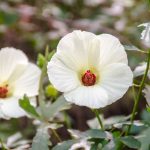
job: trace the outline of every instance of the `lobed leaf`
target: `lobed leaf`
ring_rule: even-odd
[[[34,107],[34,106],[31,105],[30,102],[29,98],[25,95],[24,95],[23,99],[20,99],[19,102],[20,107],[25,111],[31,116],[38,119],[40,118],[40,115],[39,115]]]

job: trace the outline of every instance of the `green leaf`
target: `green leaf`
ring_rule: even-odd
[[[149,124],[150,124],[150,113],[148,111],[144,110],[142,113],[141,118],[142,116],[142,120],[145,120],[143,121]]]
[[[37,61],[37,65],[41,68],[43,68],[43,66],[46,62],[46,60],[43,54],[38,54]]]
[[[25,95],[24,95],[23,99],[20,99],[19,102],[20,107],[30,115],[35,118],[39,119],[40,117],[36,110],[30,103],[30,102],[29,98]]]
[[[101,149],[103,150],[116,150],[117,148],[117,141],[116,144],[114,140],[112,140]]]
[[[136,46],[132,45],[124,45],[125,50],[132,51],[139,51],[139,50]]]
[[[99,143],[95,143],[91,145],[91,149],[89,150],[102,150],[102,147],[100,143],[98,144]],[[99,145],[100,145],[100,146],[99,147]]]
[[[54,117],[59,111],[70,108],[70,104],[66,101],[63,95],[61,96],[53,103],[49,105],[51,106],[45,107],[45,114],[48,119]]]
[[[49,145],[49,137],[48,130],[43,128],[39,129],[38,130],[35,137],[33,139],[32,146],[31,150],[49,150],[48,143]]]
[[[12,13],[8,12],[0,11],[0,24],[4,24],[9,26],[15,23],[16,23],[16,22],[19,18],[18,14],[14,12],[10,12]]]
[[[106,132],[98,129],[92,129],[84,132],[84,136],[91,138],[101,138],[102,139],[107,138],[107,136]]]
[[[150,150],[150,137],[149,139],[150,133],[150,128],[149,126],[146,130],[141,133],[139,140],[141,143],[141,149],[139,150]]]
[[[78,140],[67,140],[69,141],[65,141],[59,144],[52,148],[52,150],[67,150],[74,144],[78,142]]]
[[[55,50],[54,50],[50,52],[48,56],[48,61],[50,61],[52,57],[55,53]]]
[[[58,94],[58,92],[54,87],[53,85],[48,85],[45,89],[46,96],[51,97],[52,97],[56,98]]]
[[[136,139],[132,136],[128,136],[124,137],[121,137],[120,139],[122,143],[126,145],[126,146],[130,148],[139,149],[141,147],[141,143]]]
[[[148,110],[146,111],[150,113],[150,107],[148,105],[146,109]]]

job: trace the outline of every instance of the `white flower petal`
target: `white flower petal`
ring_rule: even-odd
[[[0,81],[4,81],[8,80],[8,79],[16,67],[16,66],[20,64],[21,65],[27,65],[28,61],[28,60],[25,54],[21,51],[14,49],[16,48],[12,48],[6,47],[8,48],[2,48],[0,51]]]
[[[13,71],[9,77],[7,81],[8,81],[9,84],[13,84],[16,80],[22,76],[22,73],[23,75],[26,70],[28,66],[28,64],[17,64]]]
[[[100,40],[100,62],[101,66],[110,65],[108,64],[115,63],[121,63],[128,64],[127,55],[125,51],[123,46],[121,44],[119,40],[115,37],[111,35],[107,34],[102,34],[98,36]]]
[[[127,55],[123,47],[117,38],[111,35],[105,34],[98,36],[88,32],[80,31],[75,31],[68,34],[63,38],[59,42],[56,53],[48,64],[48,75],[51,82],[55,87],[55,88],[64,93],[65,98],[70,102],[74,103],[78,105],[85,106],[92,108],[97,108],[104,107],[109,104],[117,100],[123,96],[129,87],[132,83],[132,79],[133,75],[130,69],[127,65],[128,64]],[[83,86],[81,79],[79,80],[86,70],[91,70],[97,77],[98,80],[94,86]]]
[[[90,150],[90,143],[89,143],[85,140],[83,139],[78,143],[73,144],[69,150],[75,150],[79,149]]]
[[[136,67],[133,73],[134,75],[134,77],[138,77],[139,76],[144,75],[144,73],[146,69],[146,62],[143,63],[139,66]]]
[[[100,78],[100,82],[99,84],[101,87],[107,91],[109,98],[108,104],[112,104],[110,103],[114,102],[119,99],[125,94],[129,87],[130,86],[132,85],[133,75],[132,71],[131,70],[127,65],[119,63],[113,63],[115,64],[111,64],[101,70]]]
[[[87,51],[88,55],[88,62],[89,70],[90,68],[94,68],[98,70],[99,70],[99,65],[101,58],[100,59],[101,52],[100,45],[101,45],[100,41],[97,37],[95,38],[89,42],[88,53]]]
[[[86,106],[92,108],[98,108],[106,106],[108,102],[108,95],[106,91],[101,87],[97,85],[93,86],[81,86],[70,92],[64,93],[64,97],[65,97],[67,101],[74,103],[80,106]]]
[[[8,119],[13,118],[17,118],[27,115],[25,111],[19,106],[19,97],[9,97],[11,98],[1,99],[0,100],[0,118]],[[33,106],[36,106],[36,102],[34,98],[33,100],[32,98],[31,103]]]
[[[95,47],[96,46],[92,43],[97,41],[92,41],[96,39],[99,41],[97,37],[97,36],[89,32],[81,31],[76,30],[78,31],[73,31],[73,32],[68,34],[61,39],[57,47],[57,51],[58,53],[62,52],[65,57],[61,57],[61,61],[68,66],[68,68],[72,69],[73,70],[79,71],[80,70],[84,67],[84,68],[88,68],[89,62],[88,63],[89,57],[89,56],[88,52],[91,48],[95,50]],[[95,57],[97,53],[93,53]],[[96,49],[98,51],[99,51],[99,47],[98,49]]]
[[[146,100],[149,106],[150,106],[150,86],[148,85],[144,88],[143,92],[145,95]]]
[[[24,73],[15,83],[14,96],[24,96],[22,95],[27,94],[30,98],[30,96],[34,96],[38,95],[39,84],[41,72],[40,70],[36,65],[29,63],[29,64],[26,69]]]
[[[97,37],[97,36],[91,33],[82,31],[75,31],[69,34],[68,34],[63,38],[60,41],[57,48],[57,52],[53,57],[49,63],[48,66],[48,74],[49,78],[52,83],[58,90],[62,92],[66,92],[70,91],[74,89],[79,85],[81,85],[79,77],[82,70],[86,71],[87,69],[92,68],[97,68],[97,64],[99,63],[100,51],[100,41]]]
[[[141,27],[142,26],[146,27],[148,24],[149,23],[144,23],[139,25],[136,27]]]
[[[139,27],[143,26],[146,28],[142,31],[141,36],[141,38],[144,45],[145,43],[145,46],[150,47],[150,23],[144,23],[138,26]]]
[[[67,92],[74,89],[75,88],[79,85],[80,85],[79,79],[78,78],[78,74],[74,71],[68,68],[61,60],[58,53],[56,53],[52,58],[50,62],[48,64],[48,75],[49,79],[56,89],[57,89],[62,92]],[[61,56],[64,57],[66,56]]]

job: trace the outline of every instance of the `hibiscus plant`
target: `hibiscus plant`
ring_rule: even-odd
[[[8,140],[4,140],[0,136],[0,145],[2,150],[11,149],[16,149],[21,150],[25,149],[36,150],[76,150],[80,149],[91,150],[116,150],[129,149],[150,150],[150,87],[149,83],[150,75],[150,51],[149,47],[150,41],[150,23],[146,23],[139,26],[144,26],[145,28],[142,32],[141,39],[146,48],[145,50],[141,50],[132,46],[132,47],[122,45],[119,39],[112,35],[104,33],[99,35],[86,31],[75,30],[61,38],[57,46],[56,51],[50,51],[48,46],[46,47],[45,54],[38,54],[37,65],[36,65],[29,61],[26,55],[20,50],[10,47],[2,48],[0,51],[0,118],[8,120],[12,118],[19,118],[25,116],[30,120],[32,120],[32,128],[36,133],[32,140],[27,139],[23,139],[22,135],[18,132],[8,137]],[[90,129],[81,132],[70,127],[71,119],[66,111],[72,108],[72,104],[89,107],[96,117],[86,122]],[[107,118],[103,116],[102,108],[112,104],[123,97],[126,92],[132,92],[134,100],[134,105],[131,114],[128,116],[118,116]],[[146,56],[146,60],[132,71],[128,63],[128,59],[126,50],[134,50]],[[142,95],[144,95],[147,102],[145,110],[142,114],[141,120],[137,120],[138,108]],[[56,130],[64,126],[67,127],[67,132],[70,137],[66,140],[62,139],[61,134]],[[141,76],[140,81],[135,80]]]

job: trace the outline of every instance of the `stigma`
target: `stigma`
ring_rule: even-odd
[[[8,85],[4,85],[6,86],[0,86],[0,98],[6,98],[8,93]]]
[[[87,70],[82,77],[82,82],[84,86],[91,86],[95,84],[96,82],[96,75],[89,70]]]

